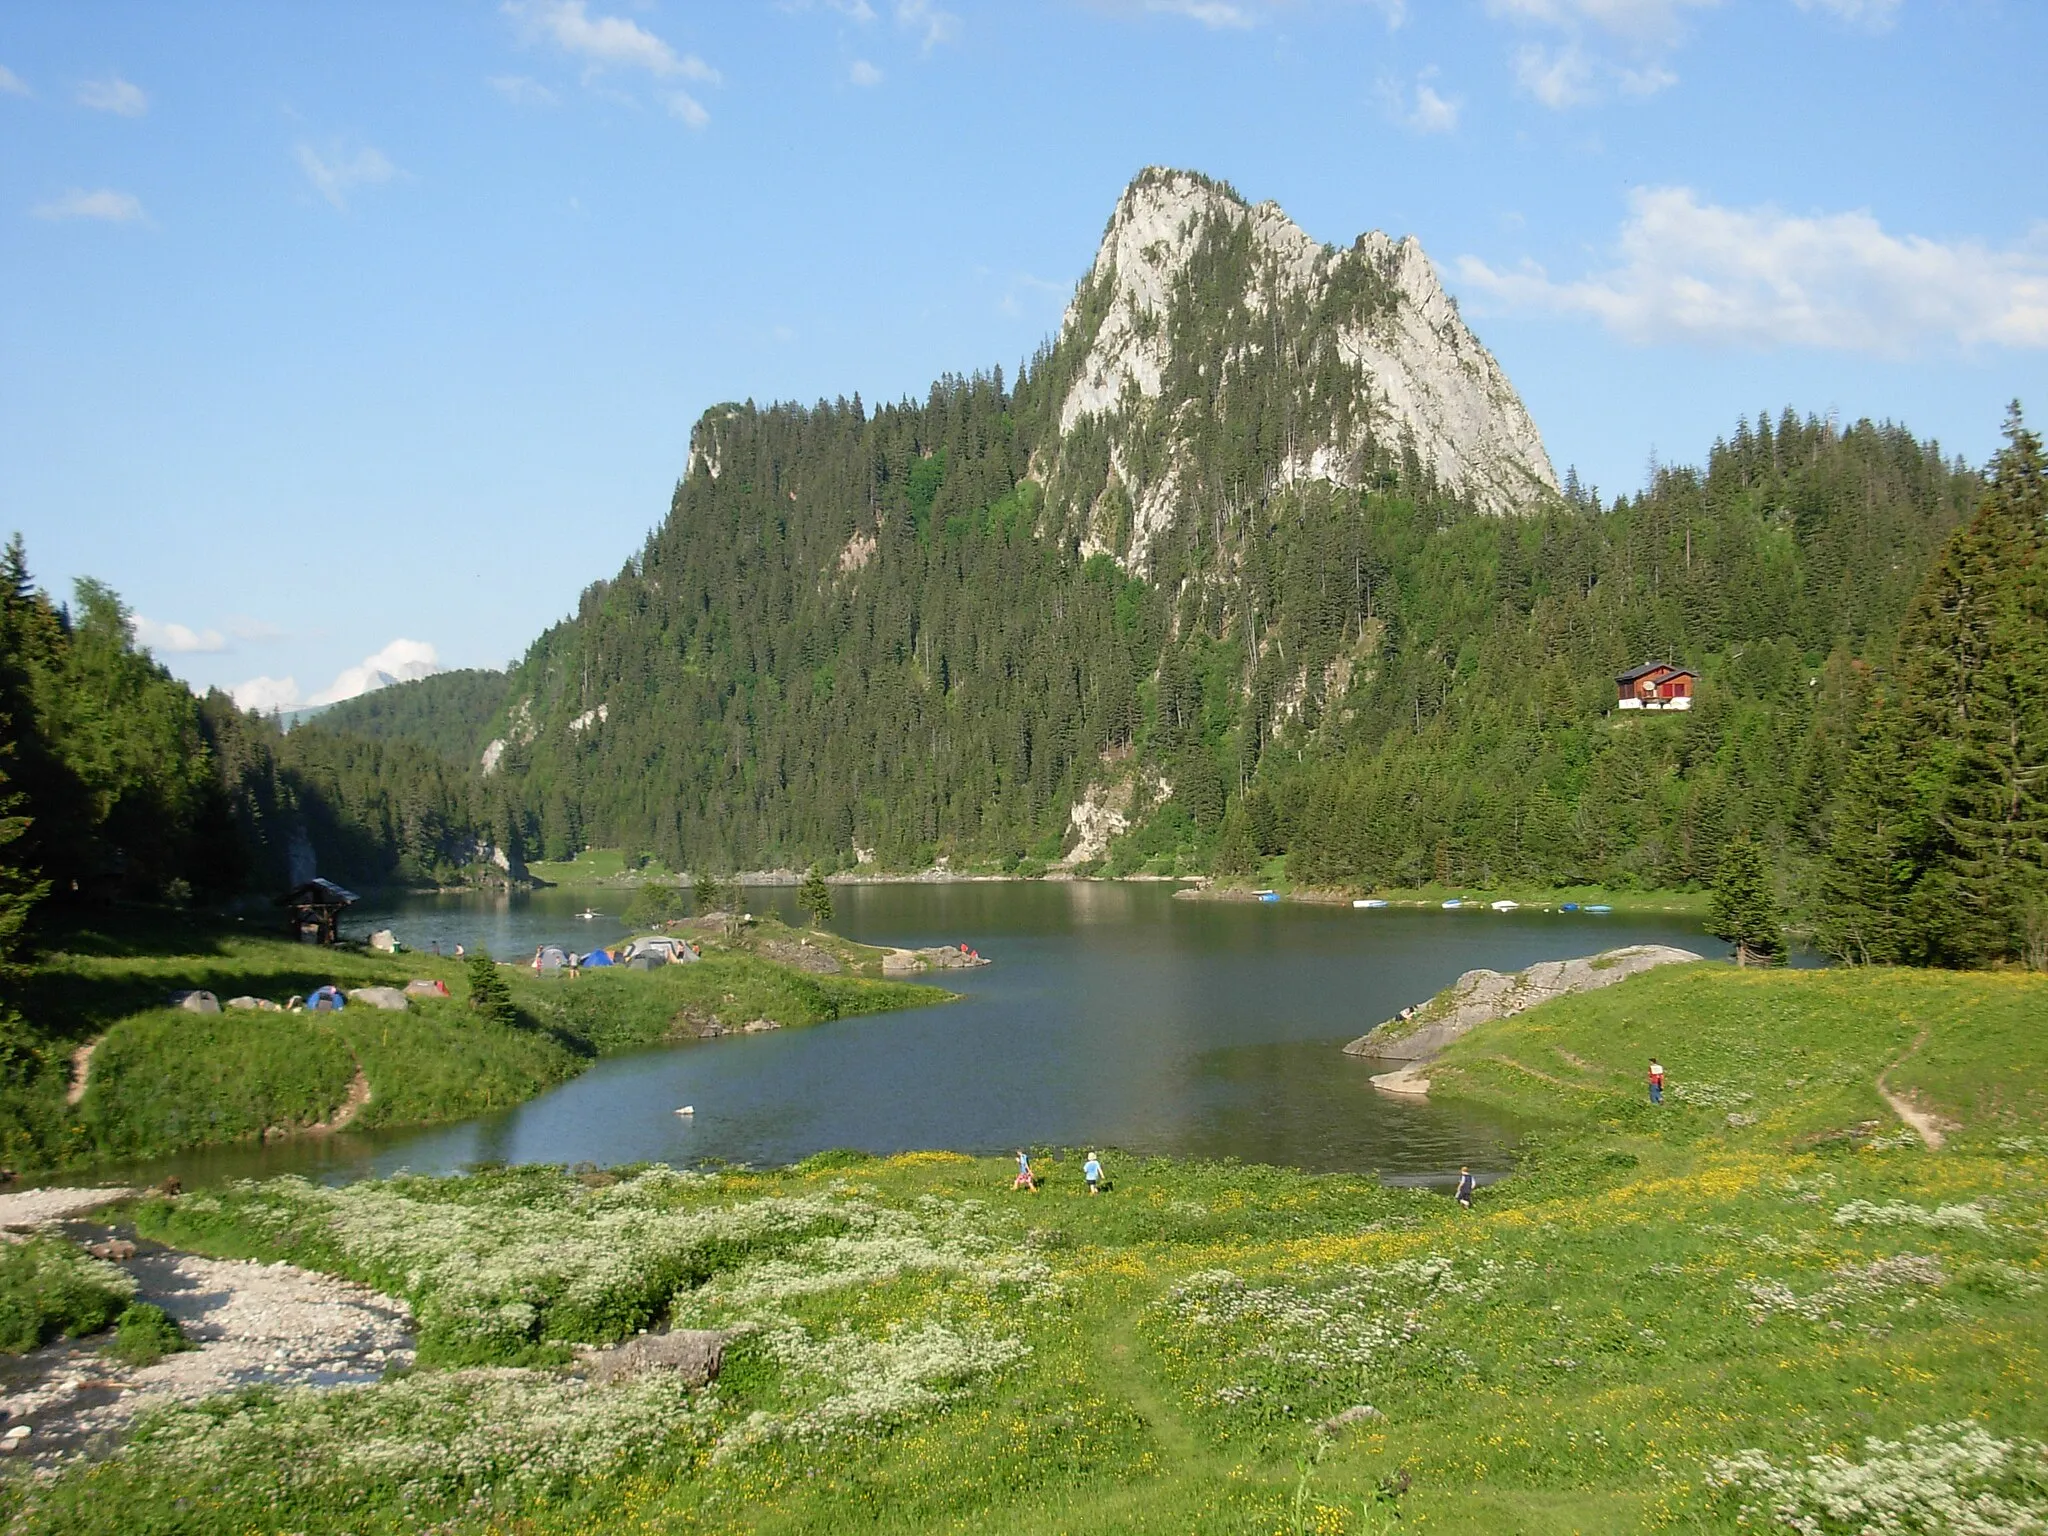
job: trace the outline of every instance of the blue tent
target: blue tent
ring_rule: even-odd
[[[346,999],[342,991],[336,986],[330,984],[318,988],[308,996],[305,1006],[307,1011],[339,1011],[345,1007]]]
[[[581,963],[585,968],[610,967],[613,962],[608,952],[602,949],[598,949],[591,952],[584,957]]]

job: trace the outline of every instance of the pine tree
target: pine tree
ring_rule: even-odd
[[[637,927],[657,927],[681,916],[681,892],[675,887],[660,881],[647,881],[640,886],[625,914],[627,925]]]
[[[470,1008],[485,1022],[506,1027],[516,1025],[518,1017],[508,986],[488,951],[478,950],[469,956],[467,962]]]
[[[707,872],[699,872],[695,878],[693,889],[694,914],[700,917],[708,915],[719,909],[724,895],[723,888],[716,877]]]
[[[1734,944],[1737,965],[1771,964],[1783,957],[1782,911],[1772,890],[1770,871],[1762,851],[1744,832],[1722,850],[1706,926],[1708,933]]]
[[[798,893],[798,904],[809,916],[813,924],[821,927],[830,924],[834,915],[833,900],[828,886],[818,869],[814,865],[805,876]]]

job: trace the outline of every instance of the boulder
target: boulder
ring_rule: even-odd
[[[405,997],[434,998],[447,998],[450,994],[445,983],[437,979],[415,979],[408,982],[403,990]]]
[[[134,1258],[138,1250],[136,1243],[125,1239],[115,1238],[88,1245],[87,1252],[94,1257],[108,1262],[119,1262]]]
[[[350,1001],[389,1011],[404,1011],[410,1006],[405,992],[391,986],[372,986],[350,990],[347,995]]]
[[[783,1027],[779,1022],[764,1017],[748,1021],[743,1027],[743,1031],[747,1033],[758,1033],[778,1030]]]
[[[282,1006],[274,1001],[245,995],[232,998],[225,1005],[226,1009],[237,1010],[284,1011]]]
[[[389,929],[375,931],[369,938],[369,945],[374,950],[387,953],[395,953],[398,948],[398,941],[394,931]]]
[[[197,1013],[221,1013],[221,1007],[216,995],[208,990],[188,990],[171,994],[171,1005],[180,1009]]]
[[[1561,996],[1602,988],[1658,966],[1700,961],[1699,953],[1664,945],[1637,945],[1615,949],[1592,956],[1539,963],[1511,976],[1485,969],[1469,971],[1431,1000],[1378,1027],[1344,1047],[1347,1054],[1410,1062],[1426,1062],[1479,1024],[1511,1016]],[[1397,1091],[1417,1092],[1424,1089],[1377,1083]]]
[[[726,1334],[717,1330],[675,1330],[670,1332],[641,1334],[618,1345],[589,1352],[584,1357],[585,1372],[593,1381],[610,1382],[658,1370],[673,1371],[687,1386],[700,1387],[715,1381],[722,1367]]]

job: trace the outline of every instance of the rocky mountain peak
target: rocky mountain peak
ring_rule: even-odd
[[[1499,365],[1467,328],[1418,241],[1371,231],[1343,250],[1316,241],[1273,202],[1250,205],[1228,186],[1192,172],[1154,168],[1141,173],[1121,195],[1092,266],[1065,315],[1058,350],[1068,381],[1057,416],[1063,441],[1094,420],[1110,437],[1110,472],[1100,491],[1118,488],[1117,517],[1086,516],[1085,542],[1136,565],[1205,480],[1215,490],[1213,453],[1204,458],[1205,421],[1224,416],[1278,434],[1279,451],[1259,467],[1269,484],[1317,479],[1341,486],[1359,485],[1380,461],[1410,453],[1442,483],[1491,513],[1511,513],[1557,487],[1541,437]]]

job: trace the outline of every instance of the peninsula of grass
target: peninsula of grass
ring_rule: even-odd
[[[517,964],[500,967],[515,1004],[510,1023],[487,1021],[469,1007],[466,968],[450,957],[306,946],[231,922],[140,910],[73,924],[54,940],[29,977],[23,1011],[36,1042],[17,1073],[0,1084],[0,1159],[20,1171],[152,1158],[192,1148],[326,1129],[413,1125],[463,1118],[515,1105],[576,1074],[598,1057],[694,1035],[696,1020],[714,1016],[794,1027],[945,1000],[952,995],[932,987],[878,979],[880,952],[824,935],[798,937],[757,924],[731,943],[716,939],[700,964],[544,978]],[[175,991],[211,990],[221,1003],[245,995],[281,1003],[321,987],[401,986],[415,978],[444,981],[449,997],[417,999],[402,1013],[353,1004],[333,1014],[239,1010],[195,1014],[169,1005]],[[829,954],[837,973],[813,974],[777,956]]]
[[[1442,1194],[1257,1167],[1108,1158],[1111,1193],[1088,1196],[1073,1155],[1040,1156],[1041,1193],[1011,1194],[1008,1162],[940,1153],[821,1156],[781,1172],[514,1169],[327,1188],[287,1178],[141,1206],[143,1233],[211,1253],[292,1260],[403,1294],[420,1318],[422,1367],[404,1378],[348,1391],[265,1393],[161,1412],[113,1459],[0,1491],[20,1531],[683,1532],[1269,1533],[1743,1531],[2026,1532],[2048,1517],[2048,1095],[2040,1080],[2048,979],[1902,972],[1757,973],[1712,962],[1664,969],[1477,1029],[1430,1070],[1437,1091],[1508,1107],[1539,1125],[1519,1169],[1462,1210]],[[667,1325],[727,1331],[724,1373],[701,1391],[660,1373],[602,1385],[559,1367],[572,1348]],[[1665,1104],[1650,1106],[1641,1073],[1653,1053],[1670,1073]],[[1921,1116],[1939,1148],[1905,1125],[1886,1095]]]

